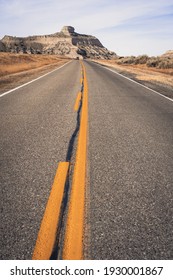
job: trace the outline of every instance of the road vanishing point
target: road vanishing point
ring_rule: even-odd
[[[111,260],[149,259],[154,260],[173,259],[173,101],[117,73],[109,68],[87,60],[82,61],[74,60],[44,76],[13,90],[0,95],[0,173],[1,195],[1,259],[33,260],[47,260],[51,259],[70,260],[90,259],[95,260]]]

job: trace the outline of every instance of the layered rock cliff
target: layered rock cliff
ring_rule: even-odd
[[[76,33],[74,28],[70,26],[64,26],[61,31],[53,34],[36,36],[22,37],[4,36],[2,40],[0,40],[0,51],[3,51],[17,53],[45,54],[65,55],[69,57],[74,58],[78,57],[100,59],[98,58],[104,59],[108,59],[115,58],[116,54],[106,49],[96,37],[89,35],[80,34]]]

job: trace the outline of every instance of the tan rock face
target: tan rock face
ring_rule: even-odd
[[[75,30],[74,27],[70,26],[65,26],[61,29],[61,33],[64,33],[65,35],[69,35],[74,33]]]
[[[116,54],[107,50],[96,37],[89,35],[80,34],[76,33],[74,27],[70,26],[64,26],[61,31],[54,34],[39,36],[19,37],[5,36],[0,42],[0,51],[4,51],[16,53],[20,53],[43,54],[49,54],[64,55],[73,58],[79,57],[88,58],[95,58],[95,59],[99,58],[106,59],[115,58]]]

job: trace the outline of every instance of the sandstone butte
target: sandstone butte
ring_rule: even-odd
[[[0,42],[0,51],[3,52],[21,53],[34,54],[48,54],[61,55],[66,56],[70,58],[81,58],[104,59],[112,59],[118,57],[114,52],[110,51],[102,45],[100,41],[94,36],[81,34],[76,33],[74,27],[70,26],[64,26],[61,31],[53,34],[36,36],[23,37],[19,37],[9,36],[5,35]]]

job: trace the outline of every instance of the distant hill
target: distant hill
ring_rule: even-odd
[[[168,57],[173,58],[173,50],[170,50],[168,51],[161,56],[163,57]]]
[[[4,36],[2,40],[0,40],[0,51],[7,52],[17,53],[40,54],[49,54],[64,55],[71,58],[81,57],[85,58],[104,59],[109,59],[117,57],[115,53],[110,51],[104,47],[101,43],[96,37],[89,35],[80,34],[76,33],[74,27],[68,26],[64,26],[61,31],[53,34],[36,36],[22,37]]]

